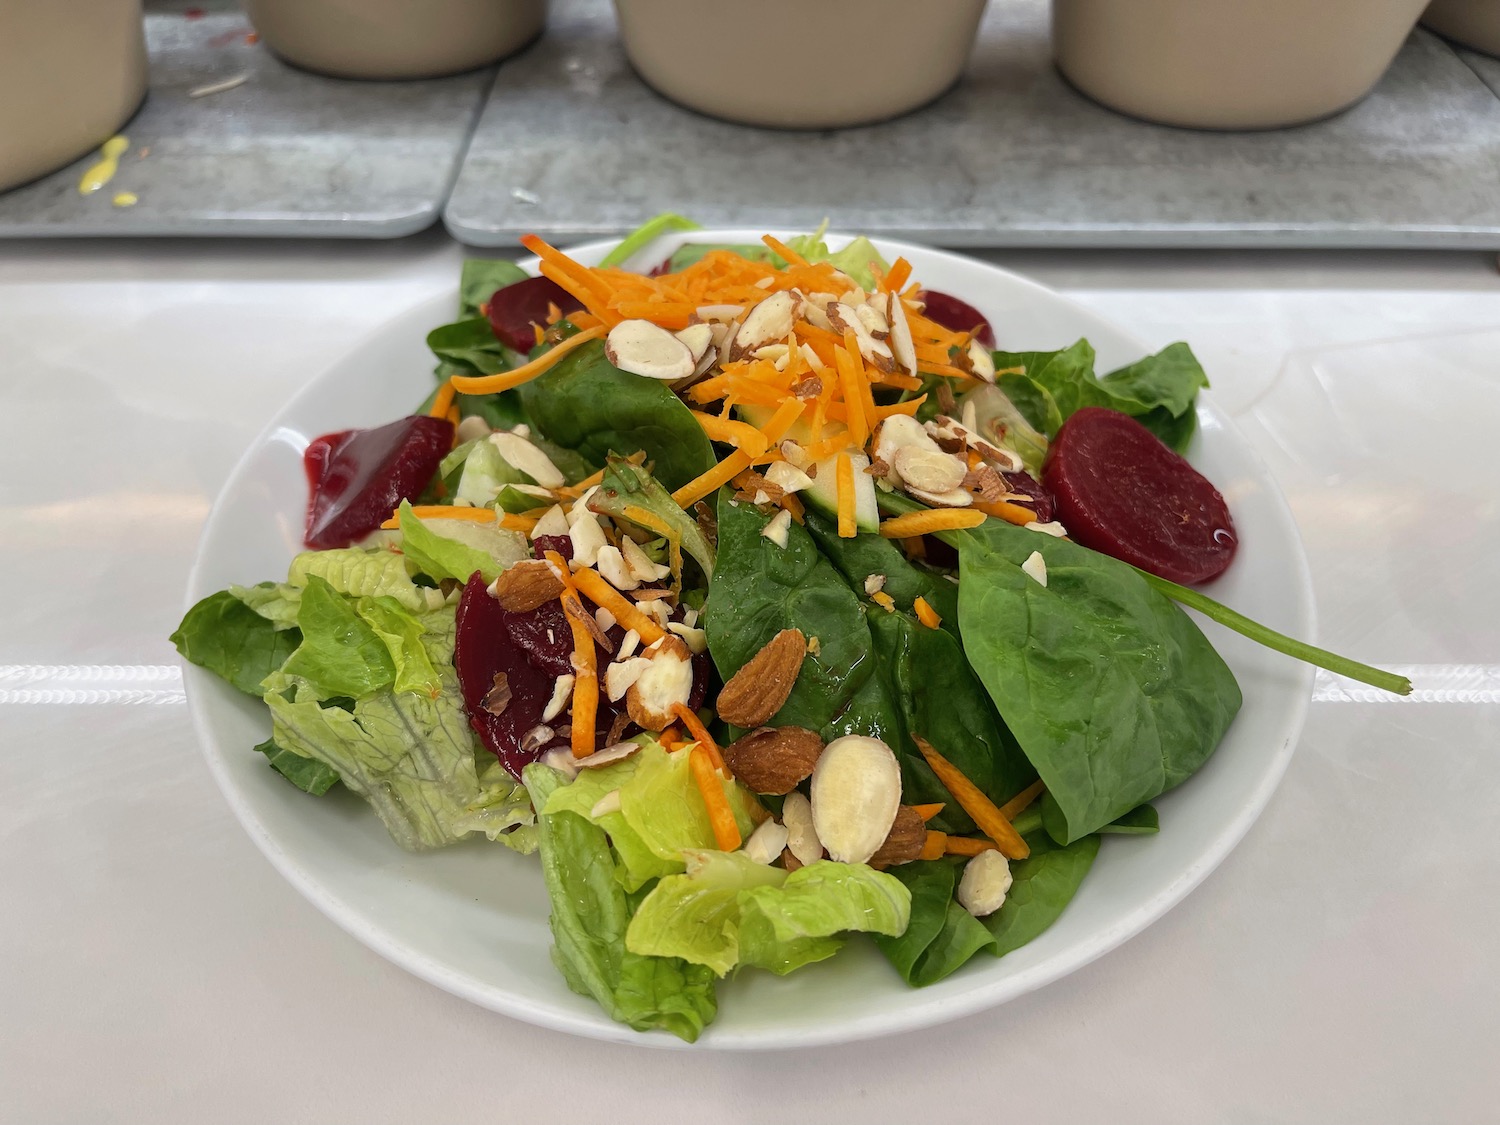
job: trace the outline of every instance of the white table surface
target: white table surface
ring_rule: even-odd
[[[1500,439],[1500,280],[1493,259],[1475,255],[997,254],[1158,344],[1187,338],[1289,494],[1312,559],[1324,643],[1362,659],[1407,667],[1420,687],[1413,701],[1383,702],[1324,677],[1293,764],[1267,812],[1227,862],[1166,918],[1104,960],[1011,1005],[930,1032],[838,1048],[758,1055],[663,1052],[574,1040],[476,1009],[404,974],[336,929],[276,876],[233,820],[196,749],[170,643],[201,522],[235,459],[287,396],[386,318],[453,284],[461,251],[437,235],[386,245],[159,243],[0,244],[0,903],[0,1122],[572,1121],[675,1122],[1377,1122],[1500,1120],[1500,723]]]

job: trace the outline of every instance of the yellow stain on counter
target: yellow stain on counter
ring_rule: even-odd
[[[86,195],[94,193],[105,187],[118,171],[119,160],[129,148],[128,138],[123,135],[116,135],[105,142],[100,151],[101,159],[84,173],[78,185],[79,192]]]
[[[139,197],[133,192],[124,191],[118,193],[113,197],[112,204],[118,208],[127,208],[136,205],[139,201]]]

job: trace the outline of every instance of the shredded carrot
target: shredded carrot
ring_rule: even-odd
[[[712,736],[695,712],[683,703],[673,703],[671,711],[683,724],[696,742],[706,750],[715,769],[732,779],[732,775],[723,759],[720,751]]]
[[[763,243],[775,253],[786,261],[789,265],[805,267],[809,264],[805,258],[785,245],[773,236],[768,234],[762,237]]]
[[[948,837],[945,833],[933,830],[927,830],[923,846],[918,858],[922,860],[936,860],[945,854]]]
[[[561,495],[573,498],[580,496],[590,488],[602,482],[605,470],[601,469],[573,485],[565,486],[556,490]]]
[[[1038,798],[1044,790],[1044,785],[1042,781],[1038,780],[1023,790],[1000,807],[1000,812],[1008,821],[1012,821]]]
[[[539,346],[544,342],[546,334],[542,325],[532,321],[532,325],[534,340],[534,346]]]
[[[863,409],[864,392],[860,386],[861,379],[853,357],[858,355],[857,344],[853,331],[848,329],[845,334],[845,346],[835,354],[844,406],[848,413],[848,427],[856,448],[862,449],[868,441],[869,429]]]
[[[699,744],[690,751],[690,769],[705,804],[716,842],[722,851],[736,851],[743,841],[732,810],[724,793],[720,776],[714,768],[711,757],[705,747]]]
[[[944,757],[922,736],[913,733],[912,739],[938,778],[954,797],[960,806],[997,845],[1002,854],[1011,859],[1025,859],[1029,854],[1029,847],[996,805],[956,767]]]
[[[682,740],[682,732],[674,725],[668,727],[657,735],[657,740],[667,751],[672,751],[684,745],[689,745],[693,743]]]
[[[854,475],[852,461],[848,453],[837,454],[836,467],[837,510],[837,533],[840,538],[854,538],[857,534]]]
[[[898,293],[910,276],[912,267],[908,260],[903,257],[897,259],[884,279],[882,288],[889,292]]]
[[[878,591],[870,597],[876,604],[881,606],[888,613],[894,612],[896,607],[894,599],[888,594],[882,591]]]
[[[693,416],[711,440],[733,445],[753,458],[765,452],[769,445],[764,432],[747,423],[723,419],[713,415],[693,411]]]
[[[461,420],[461,414],[459,408],[456,403],[450,406],[445,416],[446,418],[455,429],[454,443],[456,446],[456,430],[458,425]]]
[[[543,355],[511,371],[482,376],[451,376],[450,383],[458,393],[469,395],[483,395],[501,392],[526,383],[546,372],[564,356],[573,350],[605,334],[602,325],[578,333],[563,341]]]
[[[879,532],[883,537],[904,539],[940,531],[973,528],[983,523],[986,517],[984,513],[968,508],[950,508],[914,512],[888,519],[880,523]]]
[[[456,391],[451,382],[446,382],[439,387],[429,412],[430,418],[446,417],[449,410],[454,404]]]
[[[571,752],[576,759],[595,753],[595,730],[597,718],[598,692],[597,652],[594,640],[586,625],[571,611],[566,615],[573,638],[572,665],[575,677],[571,703]],[[546,558],[559,571],[564,587],[564,598],[572,597],[582,612],[582,606],[578,599],[578,589],[571,577],[568,564],[557,551],[546,551]]]
[[[782,403],[762,430],[768,442],[773,445],[780,442],[803,413],[804,404],[796,398],[791,398]]]
[[[672,500],[685,510],[712,493],[753,464],[751,458],[742,451],[736,451],[728,456],[715,467],[680,488],[672,494]]]
[[[498,522],[502,529],[530,534],[535,528],[540,518],[539,516],[529,516],[506,513],[501,515]]]
[[[1036,512],[1023,506],[1004,501],[989,502],[976,500],[971,507],[988,515],[994,516],[1016,525],[1022,526],[1037,521]]]
[[[921,624],[931,629],[938,629],[941,624],[941,617],[924,598],[919,596],[914,600],[913,609]]]
[[[958,837],[949,835],[945,845],[945,854],[967,856],[975,856],[985,851],[999,850],[993,840],[985,839]]]
[[[924,394],[916,398],[883,406],[877,405],[875,409],[875,416],[880,422],[896,414],[914,416],[926,400],[928,396]]]
[[[636,631],[644,644],[650,645],[663,638],[667,634],[656,621],[643,613],[595,571],[585,567],[572,574],[572,580],[579,592],[597,605],[609,611],[622,626]]]
[[[929,821],[937,815],[946,807],[944,803],[931,803],[912,806],[913,808],[925,822]]]
[[[490,508],[464,507],[437,505],[418,505],[409,509],[413,515],[421,519],[443,518],[464,520],[483,523],[496,522],[496,511]],[[392,515],[380,525],[382,529],[393,529],[399,527],[399,507]]]

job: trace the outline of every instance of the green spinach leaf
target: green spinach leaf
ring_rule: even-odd
[[[592,341],[565,356],[551,370],[519,388],[522,407],[547,439],[577,451],[593,468],[602,467],[610,451],[626,455],[644,450],[657,480],[673,491],[716,465],[712,447],[692,413],[665,383],[621,371],[607,361],[602,341]]]
[[[760,534],[768,520],[753,505],[736,503],[727,489],[721,490],[718,506],[719,558],[703,616],[710,652],[720,675],[727,680],[781,630],[794,627],[818,642],[818,652],[807,656],[787,702],[772,720],[774,726],[795,725],[822,732],[826,739],[856,730],[896,745],[900,735],[899,712],[877,676],[865,609],[803,527],[791,525],[785,549]]]
[[[1062,848],[1043,836],[1029,838],[1032,850],[1028,859],[1010,862],[1013,883],[1000,910],[982,921],[996,943],[991,952],[1000,956],[1026,945],[1052,925],[1063,912],[1090,869],[1098,853],[1100,837],[1089,834]]]
[[[906,885],[912,896],[910,921],[904,933],[895,937],[875,936],[875,943],[910,986],[921,987],[940,981],[959,968],[981,949],[995,947],[997,941],[984,926],[955,901],[954,894],[961,871],[962,861],[947,858],[904,864],[891,868],[889,873]]]
[[[1101,834],[1148,835],[1156,834],[1159,830],[1159,816],[1155,807],[1149,804],[1143,804],[1097,830]]]
[[[187,613],[170,640],[183,658],[216,674],[244,693],[260,698],[262,680],[281,666],[303,640],[300,631],[294,628],[281,628],[228,591],[220,591],[196,603]]]
[[[1190,618],[1127,565],[1072,543],[991,520],[981,527],[952,537],[960,553],[959,617],[968,660],[1047,787],[1042,813],[1047,830],[1062,844],[1095,831],[1190,777],[1214,751],[1241,704],[1241,693],[1230,670]],[[1046,562],[1048,585],[1044,588],[1019,568],[1034,551]]]
[[[819,547],[838,570],[852,590],[863,598],[866,579],[872,575],[884,575],[883,592],[890,596],[901,610],[910,610],[917,596],[923,597],[942,618],[944,628],[957,635],[957,604],[959,587],[941,572],[920,567],[910,562],[893,541],[877,535],[863,534],[850,538],[839,538],[836,521],[809,507],[805,514],[805,526]]]
[[[496,259],[467,259],[463,263],[460,284],[460,319],[482,316],[479,306],[488,303],[497,290],[532,276],[512,261]]]

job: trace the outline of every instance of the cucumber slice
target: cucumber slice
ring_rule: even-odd
[[[874,478],[866,470],[871,462],[864,453],[850,452],[849,456],[854,470],[855,520],[858,531],[873,533],[878,532],[879,516]],[[836,519],[838,507],[837,484],[837,454],[817,462],[812,485],[799,494],[822,512]]]

